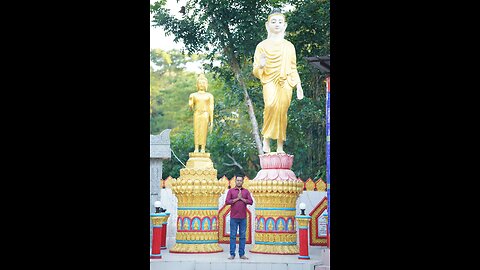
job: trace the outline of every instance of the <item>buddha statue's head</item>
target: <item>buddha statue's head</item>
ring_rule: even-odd
[[[207,91],[208,87],[208,81],[204,74],[203,73],[199,75],[198,74],[197,81],[197,89],[200,91]]]
[[[284,14],[282,14],[280,9],[278,8],[274,8],[269,15],[266,23],[265,24],[268,34],[268,38],[272,35],[280,35],[283,39],[287,25],[286,19]]]

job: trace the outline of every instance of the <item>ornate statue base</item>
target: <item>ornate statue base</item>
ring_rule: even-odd
[[[213,163],[210,158],[210,153],[203,153],[197,152],[195,153],[191,152],[193,153],[189,153],[189,159],[188,159],[186,164],[186,168],[203,169],[207,169],[212,170],[212,168],[215,172],[215,179],[216,177],[216,171],[213,166]],[[187,169],[182,169],[181,168],[180,173],[182,173],[182,170],[186,170]]]
[[[293,155],[281,153],[271,153],[260,155],[260,164],[262,169],[258,172],[256,177],[250,183],[249,188],[255,199],[255,211],[256,215],[255,230],[255,246],[249,251],[253,253],[278,254],[298,254],[299,250],[297,243],[297,235],[295,218],[296,212],[296,202],[299,195],[303,189],[303,182],[296,177],[293,171],[290,170],[293,163]]]
[[[189,153],[189,160],[187,161],[186,168],[180,169],[180,177],[177,179],[172,179],[172,191],[178,199],[176,244],[170,250],[171,253],[207,253],[222,252],[223,250],[218,243],[218,200],[228,184],[226,179],[217,180],[217,170],[213,168],[213,163],[210,158],[210,153]]]

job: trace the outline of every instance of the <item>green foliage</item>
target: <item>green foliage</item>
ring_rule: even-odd
[[[181,129],[176,128],[171,131],[170,136],[171,148],[173,153],[170,160],[166,160],[163,162],[162,179],[166,179],[169,175],[177,179],[179,176],[180,169],[184,168],[182,164],[185,164],[188,159],[189,152],[193,152],[194,148],[193,140],[194,136],[193,131],[193,125],[186,125]]]
[[[190,116],[188,104],[188,99],[190,94],[197,91],[196,86],[196,75],[192,72],[188,72],[184,71],[186,63],[191,62],[195,59],[201,60],[200,56],[193,58],[174,50],[167,52],[160,50],[152,50],[151,55],[152,63],[156,65],[157,69],[155,71],[151,66],[150,73],[150,129],[152,134],[157,134],[167,128],[172,129],[180,125],[190,124],[194,121]]]
[[[330,54],[330,1],[320,0],[302,0],[298,1],[292,1],[295,7],[293,11],[287,14],[287,18],[288,26],[286,36],[285,38],[292,42],[295,46],[297,51],[297,55],[308,56],[322,56]]]

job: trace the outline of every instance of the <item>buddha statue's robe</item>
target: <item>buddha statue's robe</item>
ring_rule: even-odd
[[[293,88],[301,81],[296,66],[296,54],[295,49],[292,43],[284,39],[275,40],[273,39],[266,39],[257,45],[254,56],[253,71],[253,75],[262,81],[263,91],[264,106],[262,135],[266,138],[286,140],[287,118],[287,114],[291,101]],[[266,54],[266,65],[262,68],[259,67],[260,55]]]

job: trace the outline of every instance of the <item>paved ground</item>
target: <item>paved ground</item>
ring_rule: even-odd
[[[221,253],[203,254],[183,254],[169,253],[168,250],[162,250],[162,259],[158,260],[151,260],[151,270],[163,269],[182,270],[192,269],[199,270],[326,270],[330,269],[329,264],[329,249],[317,247],[310,247],[309,252],[310,260],[299,260],[297,255],[279,255],[257,254],[248,252],[254,245],[246,245],[246,255],[250,260],[241,260],[238,256],[233,260],[228,260],[229,254],[229,244],[219,244],[225,250]]]

